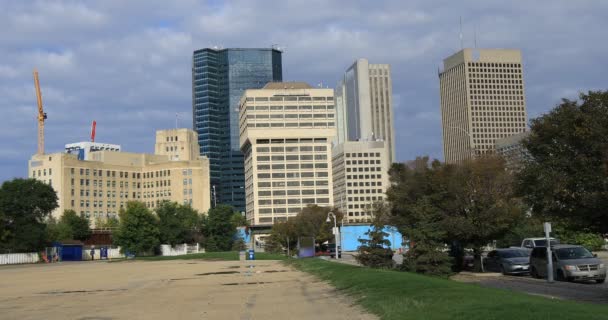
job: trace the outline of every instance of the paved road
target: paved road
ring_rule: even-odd
[[[0,319],[313,319],[317,320],[328,319],[377,319],[367,314],[340,295],[330,286],[309,275],[287,267],[277,261],[219,262],[186,260],[151,262],[142,261],[70,263],[65,262],[58,264],[0,267]]]

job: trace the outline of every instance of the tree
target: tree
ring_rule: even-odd
[[[439,244],[453,244],[453,248],[472,248],[479,258],[482,247],[492,241],[500,238],[520,219],[524,216],[521,203],[513,194],[511,175],[505,170],[503,160],[493,156],[486,156],[459,164],[443,164],[436,160],[430,163],[428,158],[419,158],[410,165],[396,164],[391,170],[391,179],[392,185],[388,192],[388,198],[392,205],[392,222],[417,245],[428,245],[413,237],[419,228],[418,235],[433,246],[427,249],[436,251],[443,247]],[[459,269],[463,250],[457,250],[455,269]],[[438,228],[439,232],[434,232],[432,228]]]
[[[323,207],[316,205],[310,205],[306,207],[294,218],[294,222],[297,236],[310,236],[315,237],[315,241],[318,243],[322,243],[326,241],[334,241],[334,236],[332,232],[333,222],[327,223],[327,218],[330,211],[334,213],[338,222],[343,218],[343,213],[335,208],[327,207]]]
[[[587,229],[593,232],[608,233],[608,144],[608,91],[593,91],[580,95],[579,101],[564,100],[547,114],[531,121],[531,135],[523,141],[523,145],[531,156],[531,160],[526,162],[517,178],[517,186],[518,192],[532,209],[533,213],[540,218],[568,224],[572,230]]]
[[[270,234],[266,241],[265,250],[272,253],[283,253],[285,249],[289,248],[295,252],[297,246],[298,240],[298,235],[296,223],[296,219],[294,218],[281,222],[276,222],[273,226],[271,230]]]
[[[65,237],[58,240],[72,239],[84,241],[90,237],[91,231],[89,225],[89,220],[84,217],[78,216],[74,210],[66,209],[63,214],[58,223],[66,227],[60,227],[64,232],[68,231],[61,236]]]
[[[58,207],[56,194],[52,187],[40,181],[33,179],[16,179],[4,182],[0,188],[0,239],[0,250],[19,252],[36,251],[44,247],[46,240],[46,226],[45,221],[50,215],[52,211]]]
[[[156,210],[156,213],[159,219],[159,223],[160,239],[161,243],[166,244],[175,245],[181,243],[188,243],[193,242],[194,234],[197,230],[199,222],[200,221],[198,212],[188,205],[181,205],[175,202],[163,201]]]
[[[361,244],[358,248],[358,254],[356,257],[357,261],[363,265],[375,268],[392,268],[394,264],[392,259],[393,255],[393,251],[390,247],[391,243],[386,238],[389,234],[383,231],[385,226],[384,218],[388,209],[384,203],[375,203],[374,208],[371,229],[366,234],[370,239],[358,239]]]
[[[118,228],[119,224],[119,220],[117,218],[113,217],[109,217],[105,219],[98,219],[95,224],[97,228],[105,228],[114,229]]]
[[[143,203],[135,201],[127,202],[126,210],[121,210],[119,214],[120,220],[119,229],[113,234],[114,243],[121,247],[121,252],[129,252],[135,254],[149,253],[160,244],[159,237],[159,230],[157,217],[149,211]]]
[[[219,205],[214,208],[210,209],[205,220],[205,224],[203,228],[203,232],[206,238],[206,251],[230,251],[234,240],[234,235],[236,231],[236,227],[232,223],[231,219],[235,213],[232,207],[228,205]]]

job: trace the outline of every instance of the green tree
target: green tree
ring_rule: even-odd
[[[234,240],[236,229],[231,220],[235,213],[232,207],[228,205],[219,205],[209,210],[207,216],[204,220],[205,224],[203,227],[203,232],[206,239],[205,246],[207,251],[230,251]]]
[[[376,268],[392,268],[394,264],[392,259],[393,255],[393,250],[390,248],[391,242],[385,238],[390,234],[384,232],[385,222],[384,218],[388,209],[384,203],[376,203],[374,205],[371,229],[366,233],[367,239],[361,239],[357,240],[362,244],[358,248],[358,254],[356,258],[358,262],[365,266]]]
[[[526,162],[517,179],[518,192],[532,209],[533,213],[540,218],[568,224],[572,230],[588,229],[593,232],[606,233],[608,232],[608,159],[608,91],[598,91],[580,95],[579,101],[564,100],[550,112],[531,121],[531,135],[522,142],[533,160]]]
[[[52,211],[58,207],[56,194],[52,187],[40,181],[33,179],[16,179],[9,181],[5,181],[0,188],[0,239],[0,250],[5,251],[19,252],[36,251],[45,246],[47,236],[45,220],[49,217]]]
[[[96,228],[105,228],[114,229],[118,228],[119,224],[119,220],[116,218],[112,217],[108,217],[107,219],[98,219],[96,222]]]
[[[160,244],[159,237],[159,230],[157,217],[147,209],[143,203],[135,201],[127,202],[126,210],[121,210],[119,214],[120,220],[119,228],[113,235],[114,243],[121,247],[122,252],[129,252],[135,254],[141,254],[150,252]]]
[[[198,212],[188,205],[181,205],[175,202],[163,201],[156,210],[156,213],[159,219],[159,223],[160,239],[161,243],[166,244],[174,245],[182,243],[189,243],[193,242],[195,232],[197,232],[198,225],[200,220]]]
[[[265,250],[272,253],[283,253],[285,249],[289,248],[295,252],[297,246],[298,240],[298,235],[296,223],[296,219],[291,219],[281,222],[276,222],[273,226],[271,230],[270,234],[266,241]]]
[[[91,231],[89,225],[89,220],[76,214],[74,210],[66,209],[58,222],[65,227],[60,227],[60,229],[67,233],[62,234],[63,238],[59,240],[71,239],[84,241],[90,237]]]
[[[323,207],[316,205],[308,205],[294,218],[294,222],[297,236],[310,236],[315,237],[315,241],[318,243],[322,243],[326,241],[332,242],[334,240],[334,236],[332,232],[333,225],[333,219],[329,224],[327,221],[328,214],[330,211],[335,214],[338,222],[343,218],[343,213],[335,208],[329,207]]]

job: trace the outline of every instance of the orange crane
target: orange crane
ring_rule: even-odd
[[[47,114],[43,111],[42,98],[39,81],[38,73],[35,68],[33,72],[34,79],[37,98],[38,114],[38,149],[37,154],[42,155],[44,154],[44,123],[47,118]]]

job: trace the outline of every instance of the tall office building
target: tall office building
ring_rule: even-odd
[[[495,140],[526,131],[527,118],[523,78],[522,59],[520,50],[500,49],[464,49],[445,59],[443,69],[439,74],[440,84],[444,155],[446,163],[453,163],[471,158],[476,155],[494,152]]]
[[[228,49],[218,49],[206,48],[194,51],[192,69],[193,121],[193,128],[198,134],[198,140],[200,147],[200,154],[207,156],[210,160],[211,172],[211,191],[216,202],[229,204],[239,211],[245,211],[243,157],[239,149],[239,102],[244,90],[261,88],[268,82],[282,81],[282,55],[281,51],[269,48],[253,49],[232,48]]]
[[[531,155],[523,145],[523,140],[528,138],[530,134],[530,131],[526,131],[515,135],[496,140],[496,153],[505,159],[505,166],[508,170],[515,171],[519,171],[527,161],[531,161],[533,159]]]
[[[332,160],[335,206],[345,214],[345,223],[368,222],[373,218],[372,211],[373,203],[385,201],[386,191],[389,185],[389,178],[388,171],[391,164],[388,160],[388,154],[385,141],[349,141],[335,146],[332,151],[333,156]]]
[[[336,89],[337,129],[336,143],[342,143],[346,141],[375,141],[379,140],[386,141],[390,163],[395,162],[395,150],[393,117],[391,72],[389,64],[369,64],[366,59],[358,59],[345,73],[344,77]]]
[[[333,199],[331,165],[331,152],[332,140],[336,133],[333,90],[314,88],[303,82],[288,82],[284,83],[270,83],[262,89],[246,91],[240,103],[240,145],[245,158],[245,189],[247,197],[246,216],[250,225],[255,226],[269,225],[295,215],[308,205],[333,206]]]
[[[210,206],[209,177],[209,160],[199,155],[196,133],[189,129],[157,130],[156,137],[155,154],[142,154],[117,151],[116,145],[98,144],[83,157],[81,152],[74,152],[74,146],[91,146],[86,143],[70,144],[71,148],[66,148],[66,153],[56,153],[32,156],[29,162],[29,177],[48,183],[57,193],[59,207],[51,214],[58,219],[65,209],[71,209],[82,216],[89,218],[93,225],[108,218],[116,218],[120,210],[126,207],[127,201],[141,201],[150,209],[156,209],[161,201],[168,200],[190,205],[201,213],[206,213]]]

